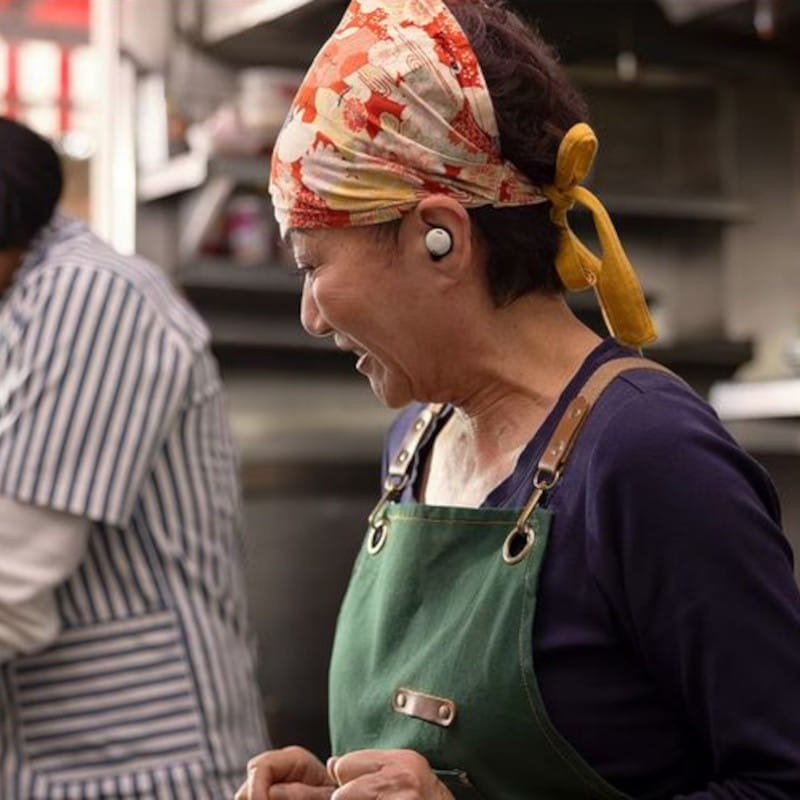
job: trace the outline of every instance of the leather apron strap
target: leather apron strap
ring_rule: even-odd
[[[504,557],[509,563],[515,563],[524,557],[532,544],[533,533],[528,524],[528,520],[546,492],[553,488],[560,478],[580,432],[593,407],[609,384],[623,372],[642,369],[661,372],[682,380],[661,364],[641,357],[627,357],[609,360],[594,371],[564,412],[548,442],[538,463],[533,482],[533,490],[506,542]],[[428,404],[406,434],[399,450],[389,465],[383,494],[369,517],[369,523],[374,532],[379,529],[383,512],[387,505],[397,499],[409,481],[411,464],[427,432],[438,418],[444,408],[443,404]],[[520,536],[525,540],[520,546],[515,546],[514,539]]]
[[[651,360],[637,357],[615,359],[602,365],[592,374],[574,399],[570,403],[555,429],[538,464],[537,473],[541,479],[546,475],[555,478],[563,469],[581,428],[596,402],[610,383],[623,372],[639,369],[646,369],[674,375],[669,369]]]

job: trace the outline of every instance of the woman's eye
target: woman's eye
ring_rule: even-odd
[[[314,267],[310,265],[304,264],[297,264],[297,273],[300,277],[304,279],[309,276],[313,273]]]

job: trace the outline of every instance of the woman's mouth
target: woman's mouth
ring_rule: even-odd
[[[363,373],[365,369],[366,362],[368,361],[369,355],[367,351],[354,345],[353,343],[343,336],[335,335],[334,340],[335,344],[342,352],[351,353],[356,357],[356,370]]]

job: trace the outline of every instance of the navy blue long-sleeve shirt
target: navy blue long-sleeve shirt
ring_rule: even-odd
[[[732,800],[800,798],[800,595],[793,576],[791,549],[781,531],[776,493],[765,470],[732,440],[708,405],[681,382],[660,373],[639,371],[621,376],[606,390],[586,423],[562,479],[547,501],[555,516],[542,574],[534,638],[534,658],[542,695],[554,725],[594,769],[611,784],[633,797]],[[560,416],[592,371],[607,360],[632,353],[607,339],[590,355],[521,456],[512,475],[487,497],[485,507],[520,507],[527,500],[536,463]],[[412,406],[399,416],[388,436],[387,455],[393,454],[420,407]],[[403,499],[413,501],[416,483],[413,479]]]

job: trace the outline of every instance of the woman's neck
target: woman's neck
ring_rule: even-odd
[[[530,295],[520,299],[507,308],[497,309],[472,330],[479,332],[460,343],[452,361],[450,401],[455,412],[437,438],[428,467],[425,494],[427,501],[448,504],[478,505],[486,494],[512,472],[519,455],[552,410],[562,392],[590,353],[602,340],[577,320],[561,298]],[[458,498],[466,498],[465,502],[452,502]]]
[[[552,409],[561,393],[589,354],[602,340],[579,321],[569,309],[561,297],[531,295],[521,298],[506,308],[496,310],[481,327],[479,335],[470,344],[469,368],[453,378],[451,403],[455,406],[454,422],[483,449],[515,447],[520,436],[528,438]]]

